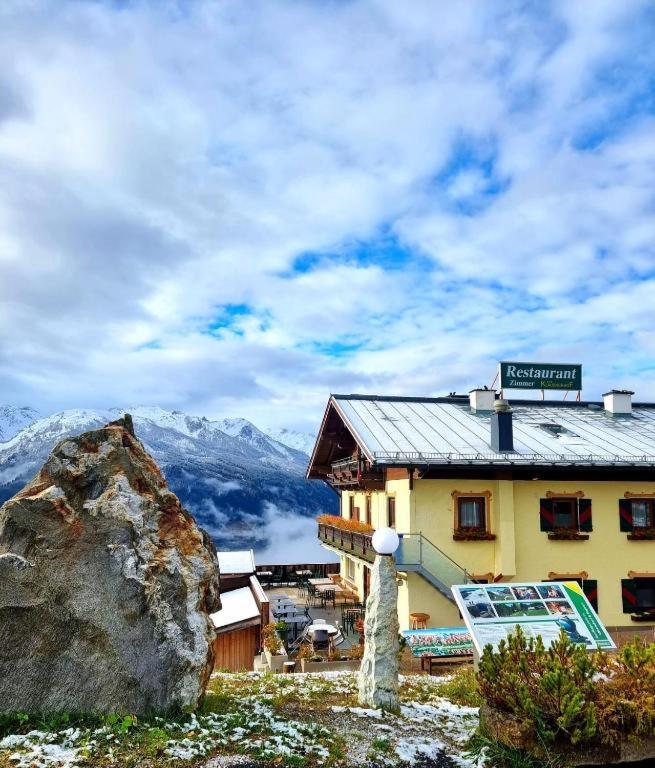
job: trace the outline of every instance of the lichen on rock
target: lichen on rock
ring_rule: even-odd
[[[22,490],[0,508],[0,711],[49,712],[63,711],[124,712],[162,711],[198,705],[213,667],[214,630],[208,614],[220,607],[217,559],[212,542],[168,488],[160,469],[135,436],[131,418],[127,416],[102,428],[63,440],[55,447],[37,476]]]

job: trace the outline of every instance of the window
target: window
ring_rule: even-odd
[[[457,500],[457,527],[460,528],[486,530],[486,497],[460,496]]]
[[[387,501],[387,510],[388,526],[394,528],[396,524],[396,518],[395,497],[389,497]]]
[[[555,528],[562,528],[577,529],[577,525],[576,502],[578,500],[571,498],[566,498],[562,499],[553,499],[553,515]]]
[[[635,592],[637,604],[637,609],[646,610],[655,610],[655,578],[635,578]]]
[[[348,518],[352,520],[354,517],[354,497],[355,496],[351,495],[348,498]]]
[[[581,492],[564,496],[557,496],[549,492],[545,498],[540,499],[540,530],[549,532],[549,539],[575,539],[584,540],[589,538],[585,535],[576,536],[576,532],[585,534],[593,530],[592,519],[592,504],[590,499],[583,498]]]
[[[354,581],[356,576],[355,571],[355,565],[354,561],[349,558],[346,558],[346,578],[350,580],[350,581]]]
[[[361,520],[360,515],[360,507],[356,506],[355,506],[353,510],[352,520],[353,519],[359,521]]]
[[[647,528],[654,527],[653,499],[634,499],[630,501],[631,506],[632,522],[633,528]]]
[[[369,525],[371,525],[372,517],[371,512],[371,508],[372,500],[370,495],[367,495],[365,499],[365,522]]]

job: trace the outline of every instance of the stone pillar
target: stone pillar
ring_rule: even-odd
[[[365,631],[365,648],[359,675],[359,703],[363,706],[377,708],[395,712],[399,711],[398,680],[399,628],[397,602],[398,590],[396,580],[397,576],[393,555],[377,555],[372,569],[371,580],[371,589],[366,606]]]

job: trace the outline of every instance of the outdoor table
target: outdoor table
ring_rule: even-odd
[[[343,593],[345,590],[341,587],[337,585],[333,584],[326,584],[324,585],[319,585],[316,587],[318,592],[325,593],[323,592],[332,591],[336,594]]]
[[[295,573],[298,576],[310,576],[312,575],[312,571],[307,569],[303,570],[296,570]]]
[[[315,631],[319,630],[323,630],[327,631],[328,635],[337,635],[339,631],[337,627],[329,624],[311,624],[306,630],[309,634],[313,635]]]
[[[274,572],[265,570],[263,571],[257,571],[256,574],[258,576],[272,576]]]
[[[308,579],[309,583],[317,587],[323,585],[332,585],[333,582],[328,578],[311,578],[313,579]]]

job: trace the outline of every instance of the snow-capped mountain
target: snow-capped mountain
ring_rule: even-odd
[[[11,438],[0,443],[0,503],[15,494],[39,469],[55,443],[66,437],[99,427],[127,412],[132,414],[137,435],[159,463],[172,489],[203,526],[212,534],[219,548],[251,547],[264,550],[268,543],[267,531],[271,523],[271,516],[293,519],[311,517],[325,511],[336,512],[336,496],[320,483],[307,481],[304,476],[308,460],[307,454],[274,438],[243,418],[216,421],[155,407],[137,407],[123,409],[93,410],[67,410],[42,419],[30,409],[18,409],[27,425],[18,430],[9,428],[12,423],[18,426],[20,415],[10,414],[0,425],[7,424]],[[299,552],[297,562],[304,562],[303,553]]]
[[[25,427],[37,420],[39,416],[38,412],[29,407],[0,406],[0,443],[10,439]]]
[[[277,429],[264,429],[265,433],[274,440],[287,446],[304,453],[309,456],[313,450],[316,438],[314,434],[300,432],[283,428]]]

